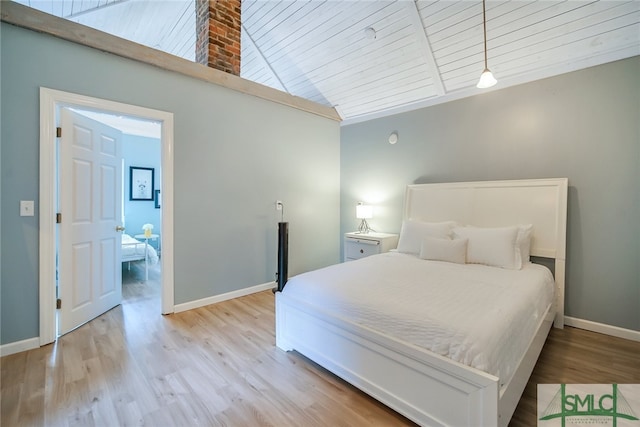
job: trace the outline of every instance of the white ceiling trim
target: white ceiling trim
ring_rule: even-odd
[[[416,38],[425,61],[437,93],[440,96],[446,95],[446,91],[429,41],[427,33],[423,25],[422,20],[419,14],[417,3],[413,2],[405,2],[406,7],[411,23],[415,29]]]
[[[341,106],[336,104],[335,106],[334,104],[334,108],[341,119],[344,119],[345,117],[345,115],[341,107],[339,107]]]
[[[268,73],[279,85],[279,89],[291,94],[291,92],[280,78],[268,61],[267,61],[260,48],[258,47],[250,33],[242,23],[242,29],[246,36],[246,40],[249,40],[251,47],[255,51],[255,56],[265,69]]]
[[[74,13],[73,11],[69,14],[61,16],[66,19],[71,19],[87,14],[91,13],[122,3],[130,1],[131,0],[116,0],[100,5],[79,11]]]

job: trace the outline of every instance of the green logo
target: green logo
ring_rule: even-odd
[[[608,423],[611,419],[613,427],[617,427],[617,419],[623,419],[635,421],[640,420],[636,416],[628,402],[619,390],[617,384],[612,384],[612,390],[611,394],[607,393],[601,394],[576,393],[572,394],[567,394],[565,384],[561,384],[560,388],[542,414],[539,420],[544,421],[560,418],[562,423],[562,427],[565,427],[566,419],[570,417],[581,417],[583,422],[596,423],[599,417],[602,423]]]

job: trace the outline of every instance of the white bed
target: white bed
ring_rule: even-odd
[[[124,233],[122,235],[122,242],[121,261],[129,263],[128,267],[130,270],[130,262],[135,261],[144,260],[145,264],[145,280],[148,280],[148,266],[157,264],[159,258],[157,252],[154,247],[144,242],[142,242]]]
[[[507,425],[515,409],[554,319],[557,327],[563,327],[567,179],[533,180],[413,185],[407,187],[404,218],[435,222],[449,220],[481,227],[495,227],[519,224],[533,224],[531,255],[555,259],[555,279],[548,278],[539,295],[526,297],[537,301],[532,312],[524,314],[524,320],[508,322],[511,330],[494,335],[485,332],[495,329],[491,323],[475,322],[469,319],[486,317],[479,311],[470,317],[460,316],[452,306],[440,304],[447,294],[431,294],[421,299],[413,295],[420,275],[446,276],[451,271],[461,269],[473,282],[479,292],[465,296],[472,304],[461,311],[474,310],[474,301],[503,299],[494,310],[510,319],[523,310],[508,303],[509,284],[516,275],[550,273],[540,266],[527,266],[521,270],[507,270],[477,265],[460,265],[436,261],[427,261],[402,253],[389,253],[327,268],[291,279],[282,293],[276,293],[276,345],[285,350],[296,350],[421,425]],[[389,289],[404,308],[401,316],[372,308],[376,299],[385,298],[384,289]],[[419,313],[422,305],[429,314],[445,316],[436,326],[430,325],[422,332],[414,327],[415,320],[405,314]],[[420,334],[451,336],[446,345],[430,346],[428,341],[420,342]],[[360,306],[347,308],[343,301],[349,293],[360,294]],[[471,328],[468,336],[456,337],[459,329],[455,319],[463,319]],[[482,283],[496,283],[495,271],[506,280],[494,290]],[[484,342],[488,347],[476,349],[468,337]],[[366,293],[350,286],[357,281],[367,289]],[[420,270],[429,264],[437,273],[427,273]],[[359,266],[369,272],[362,276],[354,272]],[[296,282],[318,282],[305,287]],[[374,321],[373,316],[382,319],[382,326]],[[522,343],[515,338],[527,335]],[[499,349],[493,353],[485,348]]]

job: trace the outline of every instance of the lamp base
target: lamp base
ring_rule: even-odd
[[[358,228],[358,233],[362,234],[366,234],[373,230],[370,228],[366,219],[362,219],[360,224]]]

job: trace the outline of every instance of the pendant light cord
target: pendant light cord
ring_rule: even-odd
[[[486,11],[485,0],[483,0],[483,22],[484,42],[484,54],[485,70],[489,69],[488,68],[487,53],[487,45],[486,24]]]

